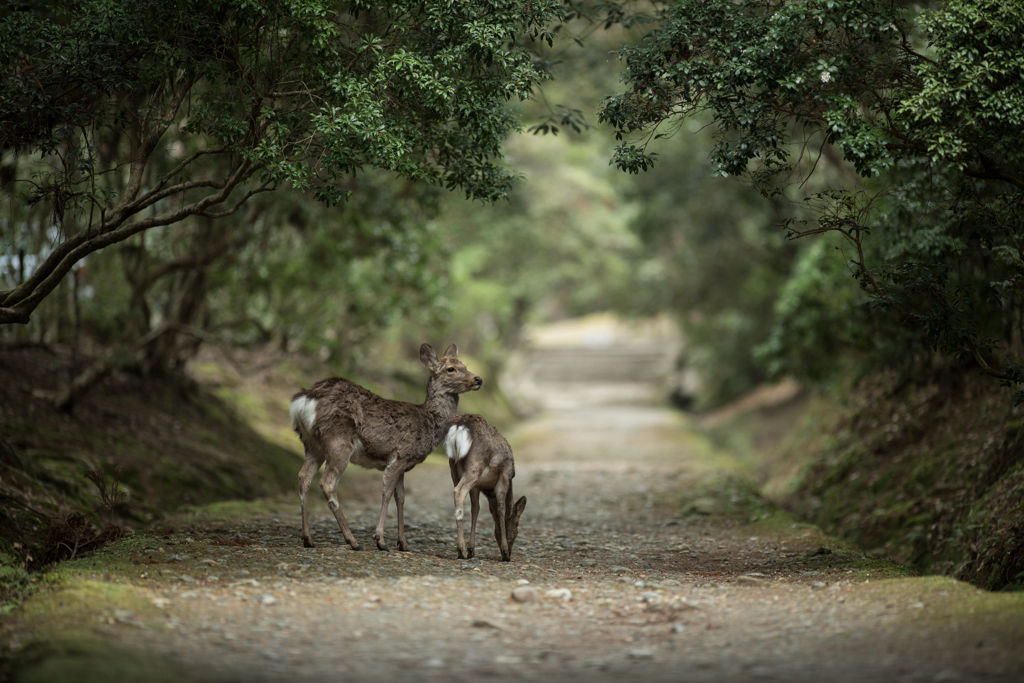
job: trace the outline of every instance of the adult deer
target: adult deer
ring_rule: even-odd
[[[497,430],[479,415],[460,415],[449,421],[445,439],[445,447],[449,460],[454,489],[455,516],[457,524],[457,546],[459,559],[468,559],[474,556],[476,527],[479,510],[479,495],[482,490],[488,500],[490,511],[495,523],[495,536],[503,561],[510,561],[513,544],[517,537],[519,521],[526,505],[526,496],[514,502],[512,482],[515,472],[512,449]],[[463,523],[465,498],[468,492],[471,503],[471,529],[468,550],[465,544]]]
[[[305,461],[299,473],[299,485],[302,519],[302,540],[305,547],[313,547],[308,520],[307,493],[314,475],[326,460],[326,467],[320,482],[320,487],[347,543],[354,550],[361,550],[348,525],[337,498],[337,485],[349,462],[383,471],[383,491],[380,515],[374,536],[378,549],[388,551],[384,536],[386,514],[392,495],[396,499],[399,550],[408,551],[404,525],[404,473],[423,461],[442,440],[448,420],[455,415],[460,394],[481,388],[483,380],[469,371],[457,357],[457,347],[453,343],[439,359],[428,343],[420,347],[420,359],[430,372],[425,403],[418,405],[383,398],[344,378],[321,379],[309,389],[300,391],[293,397],[290,409],[291,421],[305,448]]]

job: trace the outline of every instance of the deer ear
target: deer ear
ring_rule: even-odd
[[[420,360],[429,370],[433,371],[438,363],[436,354],[432,347],[429,344],[425,343],[421,345],[420,352]]]
[[[449,345],[449,346],[445,351],[444,356],[453,358],[457,358],[458,352],[457,346],[454,343]]]
[[[515,504],[515,518],[519,519],[523,513],[525,509],[527,500],[525,496],[522,496]]]

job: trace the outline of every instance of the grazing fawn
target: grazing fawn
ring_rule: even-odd
[[[468,559],[474,556],[476,527],[479,510],[479,495],[482,490],[488,500],[490,511],[495,523],[495,536],[503,561],[510,561],[513,544],[517,537],[519,521],[526,505],[526,496],[514,502],[512,480],[515,475],[512,449],[497,430],[479,415],[462,415],[450,420],[445,438],[445,447],[453,480],[458,554],[459,559]],[[471,529],[468,550],[465,544],[463,524],[463,505],[468,492],[471,503]]]
[[[387,551],[384,534],[387,509],[392,496],[396,499],[399,550],[408,551],[404,525],[404,473],[423,461],[443,440],[447,422],[455,415],[460,394],[479,389],[484,381],[469,371],[457,357],[457,347],[453,343],[439,359],[430,345],[422,344],[419,357],[430,372],[425,403],[418,405],[383,398],[344,378],[321,379],[309,389],[298,392],[292,399],[290,410],[292,426],[304,444],[305,461],[298,475],[302,520],[302,540],[305,547],[313,547],[308,518],[307,493],[315,474],[326,460],[326,467],[320,482],[320,487],[347,543],[354,550],[360,550],[341,509],[337,496],[338,483],[349,462],[383,471],[383,494],[380,514],[374,537],[378,550]]]

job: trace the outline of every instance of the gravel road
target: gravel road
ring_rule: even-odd
[[[986,594],[946,578],[890,578],[892,570],[756,501],[729,477],[740,467],[710,446],[679,413],[658,407],[595,407],[546,412],[509,434],[517,459],[516,494],[529,497],[512,563],[501,563],[487,516],[474,561],[456,560],[450,477],[444,460],[435,456],[406,476],[410,553],[396,552],[393,518],[387,530],[392,553],[348,550],[323,500],[313,498],[313,550],[300,545],[297,499],[220,507],[179,520],[173,529],[139,543],[124,575],[147,607],[102,610],[95,631],[102,637],[153,656],[198,681],[472,681],[482,677],[535,681],[669,680],[674,681],[1020,681],[1024,672],[1022,602],[1014,596]],[[343,479],[342,502],[357,537],[370,549],[379,496],[379,474],[351,467]]]

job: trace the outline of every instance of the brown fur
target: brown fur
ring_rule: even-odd
[[[293,424],[305,447],[305,462],[299,474],[302,515],[302,539],[305,546],[313,547],[309,528],[306,495],[314,475],[326,460],[326,466],[320,486],[346,540],[354,550],[360,549],[351,532],[337,500],[337,484],[350,461],[358,465],[384,471],[382,507],[374,538],[379,549],[388,550],[384,540],[384,526],[388,504],[395,497],[398,516],[399,550],[408,550],[404,526],[404,473],[423,461],[442,440],[447,421],[456,413],[459,394],[481,388],[482,379],[469,372],[457,357],[457,347],[452,343],[440,359],[428,344],[422,344],[420,354],[421,362],[431,371],[425,403],[418,405],[383,398],[344,378],[330,378],[319,381],[309,389],[298,392],[293,398],[293,405],[302,398],[316,401],[315,419],[308,429],[300,420]]]
[[[502,435],[480,415],[460,415],[448,422],[448,430],[461,426],[469,432],[472,444],[466,456],[456,460],[452,458],[453,453],[449,453],[449,462],[453,483],[457,525],[457,546],[459,559],[472,558],[474,554],[476,526],[479,510],[479,495],[482,491],[488,500],[490,512],[495,523],[494,533],[503,561],[510,561],[513,544],[517,537],[519,521],[526,505],[526,496],[515,502],[512,483],[515,473],[512,449]],[[468,550],[465,544],[462,511],[467,492],[471,503],[471,529]]]

